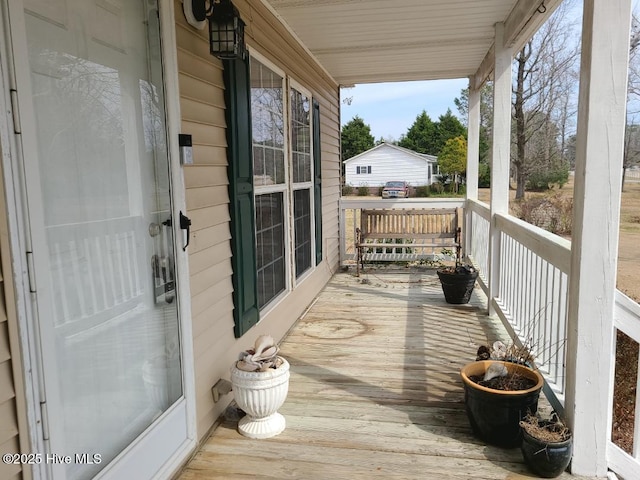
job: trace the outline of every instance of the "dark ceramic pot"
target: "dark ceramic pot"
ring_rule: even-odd
[[[523,429],[523,439],[521,448],[525,462],[532,472],[541,477],[546,478],[553,478],[557,477],[565,471],[572,457],[572,437],[562,442],[545,442],[532,436]],[[548,424],[548,421],[538,423],[541,425]]]
[[[464,386],[466,411],[473,431],[476,436],[489,444],[509,448],[514,448],[520,446],[522,439],[522,430],[519,423],[528,413],[535,414],[537,410],[539,395],[544,383],[544,379],[539,372],[523,365],[506,362],[499,362],[504,364],[510,374],[515,372],[535,382],[534,386],[526,390],[519,390],[507,391],[491,389],[471,381],[470,377],[479,375],[483,376],[487,368],[494,360],[472,362],[461,369],[461,376]]]
[[[452,273],[445,272],[441,270],[436,270],[441,283],[446,302],[452,304],[465,304],[469,302],[478,274],[478,270],[467,273],[456,272]]]

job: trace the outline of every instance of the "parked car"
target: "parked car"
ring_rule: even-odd
[[[382,192],[382,198],[407,198],[409,195],[409,186],[407,182],[401,181],[388,181],[384,186]]]

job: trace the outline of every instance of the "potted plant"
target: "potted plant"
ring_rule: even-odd
[[[472,265],[462,263],[462,258],[460,242],[460,228],[457,232],[456,244],[455,265],[451,266],[442,266],[436,270],[442,287],[446,302],[452,304],[465,304],[469,302],[479,271]],[[451,253],[446,251],[443,253]]]
[[[282,432],[286,426],[286,419],[277,411],[285,401],[288,392],[289,378],[289,363],[283,358],[277,355],[279,350],[272,337],[267,335],[257,337],[253,348],[242,352],[232,368],[231,373],[231,381],[236,403],[247,414],[239,422],[238,429],[241,434],[250,438],[260,439],[272,437]]]
[[[528,415],[520,422],[523,432],[523,439],[521,448],[525,462],[532,472],[543,478],[555,478],[565,471],[572,457],[573,440],[571,430],[565,426],[554,413],[549,420],[542,420],[534,415]]]
[[[522,431],[519,423],[528,413],[536,414],[539,395],[545,381],[538,371],[526,365],[532,361],[527,349],[507,348],[500,342],[495,342],[493,350],[483,346],[478,349],[478,360],[464,366],[460,373],[464,387],[466,412],[475,435],[490,444],[510,448],[518,447],[522,440]]]

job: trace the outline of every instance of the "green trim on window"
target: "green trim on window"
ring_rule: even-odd
[[[249,61],[248,54],[245,60],[240,59],[224,61],[224,80],[225,88],[227,148],[231,227],[232,275],[234,309],[234,337],[239,338],[259,321],[259,310],[257,304],[257,283],[254,194],[253,179],[251,124],[251,103]]]
[[[313,116],[312,120],[313,136],[313,151],[314,173],[314,191],[315,235],[316,265],[321,263],[323,254],[322,247],[322,209],[321,180],[321,151],[320,128],[320,108],[317,100],[313,98]]]

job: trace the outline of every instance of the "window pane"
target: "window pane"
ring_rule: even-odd
[[[310,193],[310,189],[294,190],[294,219],[295,251],[295,258],[296,278],[300,277],[305,271],[311,267],[311,257],[312,251],[311,246],[311,214]]]
[[[256,219],[257,262],[258,284],[258,307],[261,308],[285,289],[285,270],[283,192],[255,196]]]
[[[308,97],[294,89],[291,89],[291,127],[293,170],[293,183],[307,182],[311,181],[311,152],[310,105],[310,101]]]
[[[281,184],[285,182],[284,167],[284,125],[283,94],[283,78],[278,75],[252,57],[250,61],[251,75],[251,99],[252,139],[254,147],[254,182],[255,186]]]

